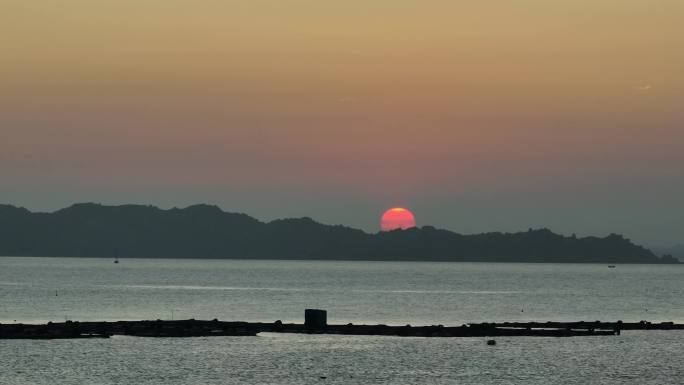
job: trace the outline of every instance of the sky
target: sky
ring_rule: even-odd
[[[620,233],[643,245],[666,246],[684,242],[684,3],[680,0],[379,0],[351,1],[289,0],[0,0],[0,201],[49,212],[79,202],[154,204],[164,208],[201,203],[217,204],[226,211],[244,212],[263,220],[308,216],[323,222],[377,231],[381,214],[390,207],[405,206],[414,211],[418,225],[432,225],[463,233],[523,230],[546,227],[563,234],[600,235]]]

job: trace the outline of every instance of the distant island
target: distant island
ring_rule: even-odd
[[[666,247],[668,248],[660,247],[650,248],[655,252],[662,255],[669,255],[680,260],[680,261],[684,262],[684,245],[680,244],[672,247]]]
[[[472,235],[464,235],[428,226],[370,234],[354,228],[321,224],[309,218],[287,219],[263,222],[244,214],[228,213],[215,206],[201,205],[165,210],[153,206],[133,205],[111,206],[83,202],[51,213],[34,212],[10,205],[0,205],[0,256],[38,256],[132,258],[216,258],[334,260],[425,261],[508,262],[617,263],[680,263],[671,256],[657,256],[651,251],[619,235],[613,234],[606,237],[587,237],[563,236],[544,229],[513,233],[496,232]]]

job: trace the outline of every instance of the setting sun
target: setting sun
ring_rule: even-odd
[[[381,231],[389,231],[397,229],[406,229],[416,227],[416,223],[415,218],[412,212],[407,209],[397,207],[386,211],[382,216],[381,221]]]

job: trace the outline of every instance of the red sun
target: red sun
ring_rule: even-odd
[[[416,227],[416,223],[414,215],[408,209],[396,207],[386,211],[383,215],[381,219],[381,231],[389,231],[399,229],[406,229]]]

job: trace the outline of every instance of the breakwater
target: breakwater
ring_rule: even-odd
[[[220,336],[255,336],[260,333],[289,333],[392,336],[417,337],[511,337],[519,336],[544,337],[613,336],[624,330],[684,330],[684,325],[670,322],[654,323],[644,321],[638,322],[585,322],[529,322],[477,323],[458,326],[445,326],[441,325],[421,326],[356,325],[350,324],[337,325],[317,322],[293,323],[283,323],[279,321],[271,323],[249,322],[233,322],[214,320],[189,320],[122,321],[110,322],[81,322],[71,321],[38,325],[30,324],[0,324],[0,339],[54,339],[77,338],[107,338],[114,335],[120,335],[142,337],[197,337]]]

